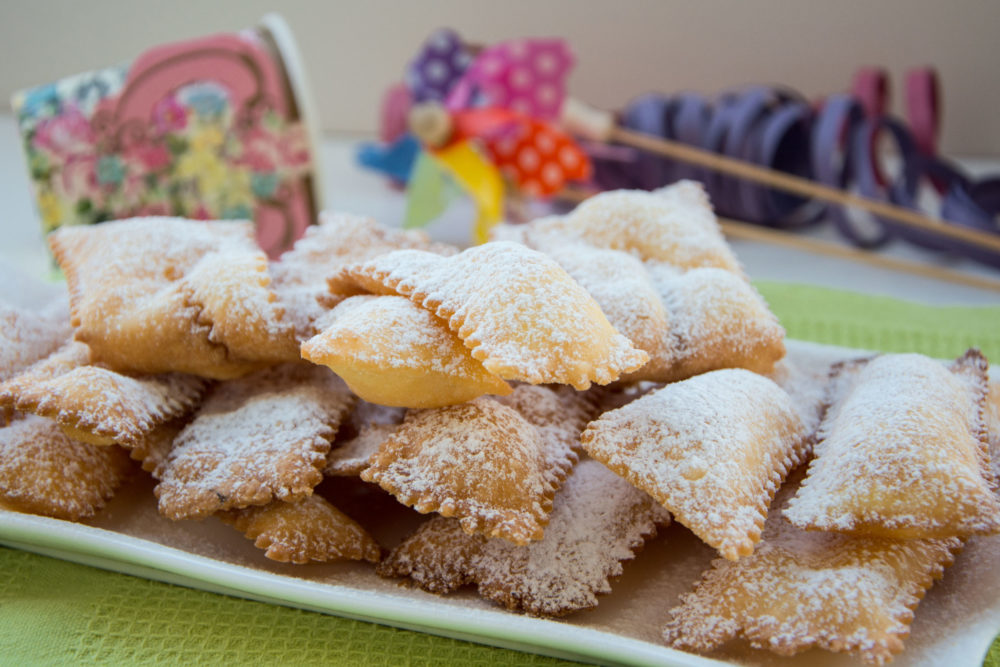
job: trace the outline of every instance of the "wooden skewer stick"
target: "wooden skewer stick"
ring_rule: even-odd
[[[941,280],[993,291],[1000,292],[1000,281],[934,266],[894,258],[833,243],[821,241],[785,232],[768,229],[747,223],[719,218],[719,222],[723,232],[727,237],[773,244],[811,253],[843,258],[881,268],[903,272],[922,277]]]
[[[575,133],[597,141],[617,141],[649,152],[735,176],[777,189],[839,205],[859,208],[907,226],[976,245],[981,248],[1000,251],[1000,237],[959,225],[927,217],[918,212],[888,203],[859,196],[800,177],[762,167],[685,144],[642,133],[632,131],[616,126],[612,113],[596,109],[569,97],[563,105],[562,124]]]
[[[980,247],[1000,251],[1000,237],[959,225],[927,217],[913,210],[846,192],[803,178],[713,153],[699,148],[649,135],[615,127],[610,135],[612,139],[647,151],[735,176],[781,190],[835,204],[863,209],[874,214],[914,228],[974,244]]]

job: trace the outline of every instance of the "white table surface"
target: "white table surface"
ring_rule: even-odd
[[[751,278],[803,283],[899,298],[935,305],[983,305],[1000,306],[1000,292],[996,292],[897,272],[847,260],[778,247],[763,243],[734,240],[732,245]],[[20,272],[34,276],[44,276],[49,265],[32,197],[16,124],[11,116],[0,117],[0,201],[3,205],[0,215],[0,259]],[[354,155],[359,137],[324,137],[320,150],[322,169],[320,180],[325,208],[373,216],[386,225],[400,225],[405,205],[405,195],[387,185],[384,178],[355,166]],[[896,241],[882,252],[893,257],[929,263],[967,273],[1000,280],[1000,271],[958,258],[941,256]],[[427,230],[436,238],[462,245],[468,244],[472,207],[467,201],[458,201]],[[1000,159],[962,161],[974,173],[1000,173]],[[836,235],[827,224],[809,234],[824,239],[835,239]]]

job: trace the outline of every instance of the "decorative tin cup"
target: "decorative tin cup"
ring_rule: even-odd
[[[291,245],[315,219],[319,204],[316,142],[308,90],[295,42],[285,21],[276,15],[267,15],[255,29],[153,47],[130,64],[75,76],[15,94],[13,104],[21,131],[31,179],[44,232],[69,224],[94,224],[105,220],[150,215],[171,215],[199,219],[254,219],[261,246],[273,257]]]

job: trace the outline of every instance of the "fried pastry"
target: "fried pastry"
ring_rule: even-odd
[[[869,663],[884,664],[902,649],[916,605],[962,547],[958,538],[914,540],[899,540],[800,530],[784,519],[780,511],[773,511],[768,518],[763,540],[753,554],[737,562],[716,559],[691,592],[681,598],[664,630],[664,639],[675,648],[706,652],[740,636],[753,646],[789,656],[812,647],[854,654]]]
[[[159,425],[146,433],[128,449],[129,454],[132,459],[140,463],[142,469],[158,479],[157,471],[162,469],[172,449],[177,438],[190,421],[189,416],[185,416]]]
[[[524,417],[518,410],[489,397],[480,397],[464,404],[435,409],[410,411],[403,422],[381,446],[361,476],[365,481],[377,483],[403,503],[423,513],[436,512],[447,517],[456,517],[465,532],[503,538],[520,546],[541,538],[552,506],[552,498],[577,459],[579,424],[554,422],[543,409]],[[517,401],[552,390],[521,385],[510,397]]]
[[[785,514],[798,527],[907,539],[989,534],[1000,531],[1000,500],[992,487],[983,414],[986,362],[980,353],[971,350],[949,369],[930,358],[912,354],[879,356],[871,360],[841,364],[833,381],[831,404],[823,421],[808,476]]]
[[[236,377],[264,365],[297,358],[297,343],[269,287],[266,256],[255,244],[252,224],[236,222],[202,222],[168,218],[138,218],[82,227],[63,227],[49,236],[50,245],[67,278],[75,337],[91,347],[95,360],[119,371],[147,373],[182,372],[216,378]]]
[[[331,368],[356,394],[367,401],[388,406],[419,408],[440,407],[464,402],[484,394],[509,394],[512,390],[507,383],[486,370],[441,319],[402,296],[369,296],[353,296],[336,306],[328,317],[323,318],[324,327],[321,333],[304,343],[301,348],[302,358]]]
[[[550,258],[516,243],[497,242],[475,247],[448,258],[417,250],[396,251],[347,269],[344,273],[371,293],[393,292],[408,298],[443,319],[489,372],[504,379],[530,382],[571,384],[578,389],[587,389],[591,383],[606,384],[638,368],[648,360],[648,355],[637,349],[611,326],[593,298]]]
[[[36,384],[45,382],[65,374],[77,368],[90,364],[91,360],[91,351],[85,344],[71,341],[65,343],[46,356],[22,370],[13,377],[0,385],[0,407],[9,410],[13,409],[21,392],[26,391]]]
[[[671,267],[663,265],[647,265],[661,294],[671,326],[676,352],[667,380],[676,380],[722,368],[742,368],[766,374],[785,353],[784,330],[754,287],[739,275],[714,268],[699,268],[679,274]]]
[[[117,446],[101,447],[77,441],[67,437],[53,421],[33,415],[24,415],[14,419],[8,426],[0,428],[0,504],[15,510],[75,521],[91,516],[104,505],[133,469],[127,452]]]
[[[64,297],[45,308],[38,310],[26,309],[0,299],[0,382],[4,382],[55,351],[70,337],[72,332]]]
[[[559,458],[563,452],[577,452],[581,449],[579,441],[580,434],[597,409],[597,403],[603,393],[595,390],[580,392],[564,385],[538,386],[519,384],[510,395],[494,397],[496,401],[515,410],[530,423],[538,429],[547,447],[559,452]]]
[[[372,458],[382,444],[404,419],[406,413],[405,409],[382,406],[359,399],[350,415],[350,419],[341,426],[331,447],[323,473],[330,477],[358,477],[365,468],[369,467]]]
[[[556,497],[550,521],[543,539],[523,547],[478,535],[467,535],[456,520],[439,516],[424,524],[392,552],[376,569],[381,576],[408,577],[423,589],[438,593],[448,593],[465,584],[476,584],[480,595],[508,608],[535,615],[558,616],[598,606],[598,595],[611,592],[610,580],[620,575],[625,561],[632,559],[644,542],[656,534],[657,525],[669,524],[669,514],[642,493],[594,462],[585,460],[576,467]]]
[[[332,448],[327,458],[326,464],[323,470],[324,475],[332,477],[353,477],[360,476],[365,469],[372,465],[373,458],[382,446],[397,429],[397,425],[381,424],[373,424],[362,427],[354,437],[344,442],[341,446]]]
[[[181,416],[190,411],[200,399],[207,385],[204,379],[190,375],[176,373],[137,377],[131,377],[101,367],[89,365],[90,354],[86,344],[71,342],[0,387],[0,404],[10,404],[18,410],[54,419],[71,438],[97,445],[119,444],[127,448],[135,446],[146,434],[158,425]]]
[[[803,423],[805,432],[814,440],[826,408],[827,392],[830,376],[831,366],[843,359],[843,351],[833,348],[829,349],[819,348],[807,343],[798,342],[789,348],[788,355],[775,364],[774,369],[766,375],[788,393]]]
[[[787,394],[771,380],[742,369],[725,369],[704,374],[663,387],[603,416],[589,424],[581,439],[587,453],[656,499],[681,523],[731,561],[750,554],[758,542],[772,498],[787,474],[803,458],[807,433]]]
[[[275,499],[291,502],[310,495],[314,486],[322,480],[321,470],[332,439],[354,400],[347,387],[326,368],[304,364],[290,364],[275,367],[217,385],[199,409],[194,418],[179,434],[166,460],[154,473],[161,481],[155,489],[161,513],[171,519],[202,518],[218,511],[265,504]]]
[[[573,239],[598,247],[625,251],[646,262],[666,263],[682,271],[702,267],[716,267],[742,276],[742,270],[722,234],[703,187],[694,181],[681,181],[654,192],[623,190],[601,193],[590,197],[566,216],[542,218],[527,225],[524,231],[514,235],[530,246],[544,251]]]
[[[445,255],[457,252],[452,246],[431,242],[426,233],[418,230],[399,230],[382,227],[373,218],[341,213],[321,212],[318,224],[309,227],[302,238],[276,262],[271,264],[272,286],[285,309],[287,319],[295,325],[297,341],[304,341],[318,333],[312,324],[343,296],[328,292],[327,278],[347,264],[364,261],[393,250],[410,248],[426,250]]]
[[[594,298],[612,326],[636,347],[649,355],[649,362],[623,379],[629,381],[664,381],[673,377],[670,370],[676,353],[667,312],[651,278],[640,260],[625,252],[594,247],[585,244],[562,242],[544,250],[551,257]]]
[[[335,560],[365,560],[375,563],[381,559],[381,548],[361,526],[320,496],[312,495],[293,503],[278,501],[259,507],[250,507],[217,514],[222,521],[233,526],[254,542],[257,548],[265,550],[265,556],[271,560],[301,564],[313,561],[325,562]]]

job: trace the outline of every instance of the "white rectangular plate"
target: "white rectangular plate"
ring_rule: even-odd
[[[288,565],[272,562],[237,532],[213,518],[200,522],[171,522],[158,514],[150,480],[143,479],[122,490],[93,520],[80,524],[0,510],[0,544],[124,573],[201,589],[509,648],[602,664],[697,666],[725,664],[839,666],[860,664],[848,656],[813,650],[788,659],[739,645],[708,658],[673,650],[660,643],[660,630],[669,610],[712,560],[715,554],[681,526],[671,526],[639,554],[595,611],[577,613],[560,620],[545,620],[506,612],[466,591],[445,597],[425,593],[376,576],[369,565],[354,563]],[[979,665],[1000,625],[1000,537],[974,538],[919,607],[905,650],[893,665]],[[790,355],[810,362],[854,355],[855,351],[791,342]]]

